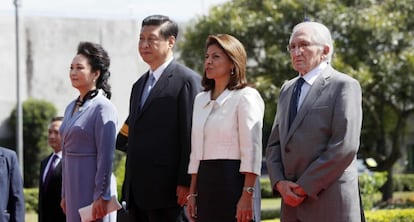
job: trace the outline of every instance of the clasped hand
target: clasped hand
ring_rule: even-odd
[[[293,182],[285,180],[284,180],[277,182],[276,187],[277,189],[281,195],[284,202],[288,205],[292,207],[295,207],[299,205],[303,202],[306,197],[306,194],[302,187],[301,187],[297,184]]]

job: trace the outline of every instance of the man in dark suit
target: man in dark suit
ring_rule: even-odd
[[[360,203],[356,156],[359,146],[362,118],[362,96],[360,84],[353,78],[334,69],[331,65],[331,59],[333,51],[333,42],[329,29],[321,23],[313,22],[303,22],[295,26],[291,35],[288,48],[293,68],[298,72],[297,76],[283,85],[280,92],[277,112],[271,134],[268,142],[266,158],[268,171],[273,189],[282,196],[281,221],[316,221],[321,222],[340,221],[359,222],[363,217]]]
[[[53,151],[48,157],[41,161],[40,172],[39,185],[38,222],[63,222],[67,220],[60,206],[61,197],[62,177],[62,169],[61,160],[62,156],[61,147],[61,141],[59,133],[59,129],[62,122],[63,117],[54,117],[51,122],[48,129],[48,142]]]
[[[25,209],[23,189],[23,183],[21,174],[16,154],[14,151],[1,147],[0,148],[0,222],[24,222],[25,218]]]
[[[131,94],[129,115],[117,139],[117,148],[126,151],[127,155],[124,189],[124,193],[131,220],[137,222],[175,222],[181,212],[189,191],[190,177],[187,173],[191,143],[191,123],[194,98],[201,89],[201,77],[197,73],[175,61],[173,57],[173,48],[176,42],[178,31],[177,24],[166,16],[154,15],[143,19],[139,40],[139,52],[144,61],[149,65],[150,70],[140,77],[133,86]]]

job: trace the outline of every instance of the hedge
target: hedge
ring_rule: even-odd
[[[365,212],[366,220],[368,222],[410,222],[414,221],[414,209],[410,208],[412,209],[397,209],[377,210],[369,211]]]

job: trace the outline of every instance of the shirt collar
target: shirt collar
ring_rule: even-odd
[[[323,62],[321,63],[309,72],[301,76],[309,85],[312,85],[321,72],[329,65],[325,62]]]
[[[211,100],[211,96],[212,90],[211,90],[204,94],[204,98],[205,102],[204,101],[204,106],[207,106],[211,104],[217,104],[219,106],[223,105],[228,98],[229,98],[232,93],[232,90],[226,89],[218,96],[219,97],[215,100]]]
[[[62,151],[58,151],[60,152],[54,152],[53,156],[54,155],[55,155],[59,157],[60,160],[62,157]]]
[[[150,73],[153,73],[153,75],[156,81],[160,78],[166,67],[170,64],[173,59],[173,57],[170,57],[170,58],[165,61],[167,62],[165,62],[155,70],[150,70]]]

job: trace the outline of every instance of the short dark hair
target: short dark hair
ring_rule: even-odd
[[[58,121],[62,121],[63,120],[63,116],[55,116],[57,117],[53,117],[50,122],[52,123],[53,122]]]
[[[172,20],[167,16],[161,15],[152,15],[147,17],[142,21],[142,23],[141,27],[148,26],[162,26],[160,30],[160,34],[164,39],[168,39],[170,36],[174,36],[176,39],[178,35],[178,26],[176,22]]]

